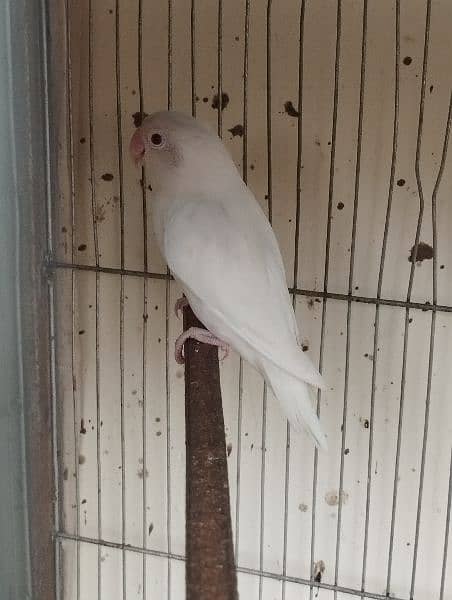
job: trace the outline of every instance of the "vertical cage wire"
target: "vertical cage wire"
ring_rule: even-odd
[[[317,587],[332,593],[382,599],[390,595],[398,600],[407,599],[393,594],[394,548],[398,523],[399,479],[404,427],[411,315],[414,309],[430,312],[422,439],[409,596],[415,599],[438,315],[452,312],[452,306],[438,303],[438,194],[445,173],[452,115],[452,94],[443,128],[442,148],[432,193],[427,196],[421,171],[425,108],[428,83],[432,0],[426,0],[415,167],[416,188],[419,201],[406,299],[383,297],[384,282],[398,160],[400,114],[401,20],[400,0],[394,0],[394,83],[392,145],[383,232],[375,296],[355,294],[355,267],[366,103],[369,3],[365,0],[361,11],[361,50],[350,249],[346,290],[343,292],[330,289],[332,222],[336,193],[340,93],[343,66],[343,21],[346,8],[342,0],[335,2],[334,86],[332,96],[327,216],[322,290],[300,287],[300,225],[303,220],[304,85],[306,11],[313,6],[307,0],[299,0],[294,259],[290,290],[295,309],[298,298],[316,298],[321,301],[319,367],[323,372],[328,332],[329,302],[338,301],[346,304],[342,425],[339,445],[339,487],[332,582],[320,581],[315,570],[317,540],[320,454],[315,449],[312,464],[311,536],[309,541],[310,572],[308,577],[291,575],[288,567],[290,481],[294,477],[291,431],[287,424],[284,463],[281,572],[265,570],[267,444],[272,442],[267,417],[267,387],[264,385],[261,399],[261,461],[257,569],[240,564],[243,362],[240,359],[237,380],[237,455],[235,468],[235,549],[238,557],[238,571],[257,578],[257,598],[264,598],[266,581],[281,581],[280,598],[286,600],[289,583],[308,587],[312,599]],[[74,137],[73,46],[71,33],[72,2],[65,2],[66,83],[69,197],[72,234],[69,261],[61,260],[50,244],[49,266],[57,274],[70,270],[71,281],[71,368],[73,374],[72,409],[74,414],[75,531],[72,534],[57,524],[56,541],[59,549],[63,543],[75,543],[75,598],[80,599],[82,544],[93,544],[97,550],[97,599],[105,596],[102,587],[103,550],[109,548],[121,551],[122,600],[128,599],[128,555],[136,554],[141,557],[141,593],[143,600],[153,594],[148,584],[148,560],[151,556],[166,559],[167,598],[174,597],[172,564],[185,559],[173,550],[170,319],[171,277],[168,271],[157,273],[149,267],[148,186],[153,174],[141,172],[142,222],[143,221],[143,269],[129,268],[126,261],[126,191],[123,148],[121,1],[114,3],[115,52],[114,61],[119,179],[119,265],[103,266],[99,244],[99,198],[94,179],[96,178],[95,149],[96,143],[94,89],[94,6],[91,0],[87,4],[88,29],[88,141],[92,239],[95,263],[79,264],[76,253],[76,189],[74,161],[77,153]],[[372,508],[377,500],[373,493],[373,472],[377,378],[381,369],[378,359],[382,306],[405,311],[392,501],[384,593],[368,588],[369,546]],[[374,305],[373,361],[371,370],[360,588],[342,584],[344,485],[349,420],[350,374],[352,369],[353,313],[360,303]],[[101,281],[104,276],[119,276],[119,365],[120,365],[121,526],[120,542],[106,539],[103,532],[101,364],[100,364]],[[78,273],[91,272],[95,283],[95,345],[96,453],[97,457],[97,538],[80,535],[79,410],[75,385]],[[146,474],[148,465],[148,396],[150,281],[165,280],[166,500],[166,552],[149,547]],[[126,278],[142,278],[141,384],[144,389],[141,416],[142,455],[143,455],[141,546],[129,543],[126,505],[125,342]],[[265,118],[266,119],[267,210],[271,222],[277,198],[274,198],[273,13],[278,7],[268,0],[265,9],[265,51],[266,51]],[[243,2],[242,137],[241,168],[245,183],[249,178],[249,77],[254,65],[249,61],[254,7],[249,0]],[[426,206],[431,202],[432,239],[432,303],[412,298]],[[229,43],[224,32],[225,14],[222,0],[217,3],[216,41],[217,81],[217,122],[218,135],[224,136],[224,59]],[[195,117],[198,99],[198,42],[203,32],[197,30],[201,2],[192,0],[189,7],[191,112]],[[171,0],[167,4],[167,109],[174,107],[174,48],[176,9]],[[143,58],[144,3],[138,0],[137,44],[138,101],[141,116],[146,111]],[[441,569],[440,600],[445,597],[451,498],[449,478]],[[317,394],[317,412],[320,415],[322,393]]]
[[[398,136],[399,114],[400,57],[400,0],[396,0],[395,11],[395,50],[394,73],[394,113],[391,162],[384,230],[379,269],[377,289],[377,299],[381,298],[382,286],[388,236],[393,197],[396,163]],[[368,544],[369,532],[369,520],[371,499],[372,467],[374,432],[374,422],[377,364],[377,357],[380,329],[380,306],[377,301],[375,308],[375,328],[373,346],[373,357],[370,408],[370,424],[369,447],[367,476],[365,529],[361,587],[365,591],[366,585]]]
[[[328,283],[330,254],[332,207],[333,200],[337,131],[338,103],[341,47],[341,29],[342,7],[341,0],[337,1],[336,25],[335,55],[334,78],[334,85],[332,119],[331,144],[331,149],[328,192],[328,207],[325,248],[325,257],[323,287],[324,295],[322,305],[319,362],[319,370],[323,374],[323,361],[324,357],[327,305]],[[318,464],[319,452],[315,447],[314,456],[313,487],[311,527],[312,531],[311,539],[310,558],[311,571],[310,576],[310,583],[309,598],[312,600],[314,592],[314,584],[315,574],[314,570],[315,560],[316,520],[317,496]],[[317,397],[317,414],[320,418],[322,391],[318,390]]]
[[[143,281],[143,324],[141,345],[142,350],[141,382],[143,395],[142,412],[142,446],[143,468],[142,493],[142,503],[143,507],[141,527],[142,545],[146,549],[147,536],[146,538],[146,520],[147,492],[145,475],[148,469],[147,456],[147,370],[147,330],[148,308],[148,282],[145,277]],[[138,43],[137,54],[138,62],[138,85],[140,118],[142,118],[144,109],[143,74],[143,53],[142,49],[143,39],[143,2],[140,0],[138,4]],[[141,183],[143,234],[143,270],[148,271],[148,214],[146,184],[146,174],[144,164],[141,168]],[[142,589],[143,599],[146,600],[147,596],[147,579],[146,575],[147,557],[143,552],[141,565],[142,573]]]
[[[166,309],[165,332],[166,339],[165,350],[165,372],[166,394],[166,411],[167,433],[166,458],[167,472],[167,518],[166,525],[168,541],[168,554],[172,553],[171,528],[172,519],[171,508],[172,487],[171,482],[171,413],[170,392],[169,369],[170,352],[169,341],[170,290],[169,269],[166,270],[167,280],[165,286],[165,303]],[[168,78],[167,107],[170,111],[173,107],[173,70],[172,66],[173,52],[173,0],[168,0]],[[172,583],[171,579],[172,575],[172,562],[168,559],[167,564],[168,600],[173,596],[172,591]]]

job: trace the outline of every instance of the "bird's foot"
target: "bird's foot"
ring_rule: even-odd
[[[178,364],[184,364],[184,355],[183,351],[184,343],[190,338],[206,344],[213,345],[219,347],[223,354],[220,358],[221,362],[229,355],[229,346],[210,332],[204,329],[195,327],[191,327],[177,338],[175,345],[175,359]]]
[[[189,305],[189,303],[186,297],[184,296],[183,296],[177,300],[175,304],[174,311],[177,318],[179,318],[179,312],[183,310],[185,307]]]

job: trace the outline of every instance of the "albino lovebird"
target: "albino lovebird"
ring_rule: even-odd
[[[151,215],[157,242],[171,272],[179,283],[194,313],[208,330],[192,328],[182,334],[176,342],[176,360],[183,363],[183,344],[188,337],[218,346],[226,356],[230,346],[261,373],[279,401],[294,430],[306,429],[319,447],[326,448],[326,439],[312,404],[312,388],[325,388],[321,375],[300,346],[298,329],[287,286],[284,267],[278,244],[270,224],[255,198],[243,181],[231,157],[217,135],[192,117],[173,111],[161,111],[145,118],[131,139],[130,150],[136,162],[144,161],[148,167],[152,184]],[[181,298],[176,305],[176,311],[185,303]]]

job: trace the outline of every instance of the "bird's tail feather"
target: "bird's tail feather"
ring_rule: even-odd
[[[265,361],[264,369],[267,380],[286,415],[293,429],[297,431],[304,429],[311,435],[316,445],[326,451],[327,446],[326,437],[323,431],[319,420],[313,407],[313,394],[311,386],[301,380],[290,375],[270,362]]]

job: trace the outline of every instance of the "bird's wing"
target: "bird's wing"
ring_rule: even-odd
[[[323,380],[315,367],[297,344],[297,327],[287,288],[283,264],[278,246],[271,227],[254,198],[244,197],[238,211],[236,203],[195,200],[186,202],[175,211],[166,223],[164,238],[164,252],[170,269],[183,286],[208,307],[223,331],[228,331],[230,339],[237,339],[285,371],[317,387],[324,387]]]

